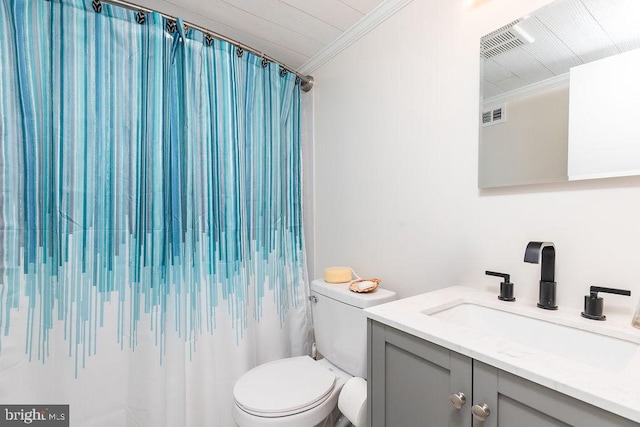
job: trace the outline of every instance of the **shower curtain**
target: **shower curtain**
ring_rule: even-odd
[[[278,358],[308,353],[310,325],[302,229],[300,151],[300,87],[295,75],[268,61],[154,13],[146,14],[88,0],[0,0],[0,404],[69,404],[71,426],[231,426],[232,386],[240,375],[255,365]]]

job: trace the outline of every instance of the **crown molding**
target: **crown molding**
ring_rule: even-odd
[[[339,37],[311,58],[295,71],[301,74],[308,75],[355,42],[386,20],[413,0],[386,0],[369,13],[347,30]]]
[[[569,85],[569,73],[565,73],[536,83],[494,96],[483,100],[483,106],[489,106],[503,104],[509,101],[523,97],[538,94],[552,89]]]

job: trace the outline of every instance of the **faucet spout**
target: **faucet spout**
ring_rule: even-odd
[[[541,264],[541,275],[538,307],[551,310],[558,309],[555,301],[556,297],[555,266],[555,248],[553,243],[549,242],[529,242],[525,251],[524,262]]]
[[[529,242],[526,248],[524,260],[525,262],[538,264],[541,263],[541,281],[550,282],[554,282],[555,270],[555,248],[553,242]]]

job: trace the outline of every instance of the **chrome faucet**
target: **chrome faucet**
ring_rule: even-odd
[[[558,308],[556,304],[556,283],[554,278],[555,272],[555,251],[554,244],[550,242],[529,242],[525,252],[524,261],[530,263],[541,264],[541,277],[539,291],[539,301],[537,307],[550,310],[555,310]]]

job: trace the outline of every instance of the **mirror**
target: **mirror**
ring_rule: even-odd
[[[483,188],[631,175],[640,175],[640,0],[557,0],[482,37],[480,42],[481,74],[481,109],[479,155],[479,187]]]

